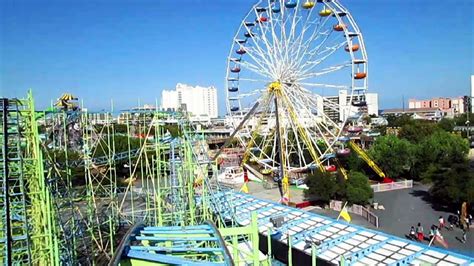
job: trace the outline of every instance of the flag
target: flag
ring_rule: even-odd
[[[347,222],[351,222],[351,218],[348,212],[346,207],[347,203],[346,201],[346,203],[342,209],[337,219],[337,220],[341,217],[347,221]]]
[[[246,168],[244,168],[243,177],[244,177],[244,181],[245,183],[249,182],[248,173]]]
[[[241,186],[240,192],[243,192],[248,194],[249,192],[247,184],[247,182],[245,182],[242,187]]]
[[[286,191],[283,196],[280,200],[280,204],[281,203],[285,204],[289,202],[289,195],[288,191]]]
[[[445,248],[448,248],[448,244],[447,243],[442,236],[436,235],[435,237],[435,241],[441,245]]]

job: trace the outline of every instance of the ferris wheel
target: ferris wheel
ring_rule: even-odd
[[[242,21],[233,40],[228,59],[226,79],[227,107],[232,125],[237,132],[236,136],[246,149],[245,159],[257,164],[268,172],[278,170],[282,173],[303,170],[318,167],[324,170],[324,164],[339,153],[343,154],[344,146],[341,141],[348,117],[357,113],[366,106],[365,95],[368,86],[367,79],[368,75],[367,56],[362,34],[349,11],[336,0],[301,1],[291,0],[262,0],[253,6]],[[324,97],[332,95],[338,97]]]

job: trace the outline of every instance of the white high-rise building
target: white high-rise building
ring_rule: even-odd
[[[178,110],[176,109],[180,106],[178,100],[178,95],[177,91],[169,90],[163,90],[162,93],[161,100],[161,104],[160,108],[163,110]]]
[[[189,113],[192,118],[199,120],[206,120],[218,117],[217,92],[216,88],[212,86],[210,87],[192,86],[180,83],[177,83],[175,90],[162,90],[161,109],[168,110],[176,110],[180,109]]]
[[[334,121],[345,121],[349,117],[355,115],[360,109],[351,105],[351,96],[347,90],[340,90],[338,96],[324,96],[324,104],[319,103],[319,106],[323,106],[325,114]],[[378,93],[364,93],[366,103],[366,107],[361,108],[363,112],[369,115],[374,115],[378,116]],[[353,95],[352,101],[365,100],[361,96],[357,95]],[[338,106],[338,108],[334,107]]]

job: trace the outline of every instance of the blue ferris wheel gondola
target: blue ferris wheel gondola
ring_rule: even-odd
[[[288,8],[295,8],[297,5],[297,1],[295,0],[289,0],[285,2],[285,7]]]

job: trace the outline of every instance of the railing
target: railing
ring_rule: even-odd
[[[411,188],[413,187],[413,180],[406,180],[402,181],[389,183],[381,183],[373,185],[371,185],[371,189],[372,188],[374,192],[380,192],[396,190],[400,189]]]
[[[350,206],[346,206],[347,211],[354,214],[364,217],[368,222],[378,228],[379,227],[378,216],[377,216],[368,209],[363,206],[354,204],[354,205]],[[330,208],[333,210],[337,211],[341,211],[342,208],[344,204],[345,203],[341,201],[331,200],[330,203]]]

